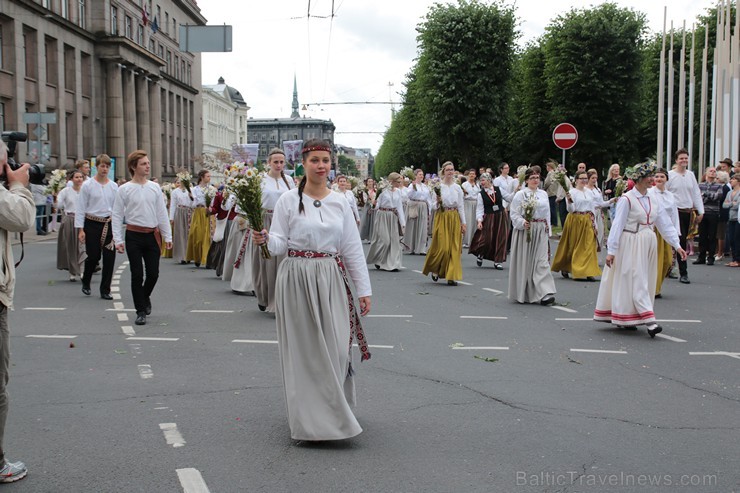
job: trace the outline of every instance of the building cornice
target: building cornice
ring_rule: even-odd
[[[76,34],[87,39],[92,42],[96,42],[96,36],[91,32],[79,26],[75,23],[55,13],[51,10],[40,5],[34,2],[19,0],[9,0],[17,5],[31,11],[38,16],[41,20],[45,20],[51,22],[60,26],[67,30],[72,31]]]

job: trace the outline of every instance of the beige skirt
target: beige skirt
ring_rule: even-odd
[[[275,296],[275,286],[278,267],[285,256],[271,255],[271,259],[263,259],[261,252],[261,248],[251,248],[251,258],[252,280],[255,294],[258,304],[265,307],[267,312],[274,312]],[[269,230],[271,223],[273,214],[269,212],[263,212],[263,221],[264,229]]]
[[[416,254],[426,254],[427,250],[428,236],[428,222],[429,218],[428,209],[428,203],[421,201],[409,200],[404,241],[407,245],[406,252]]]
[[[82,275],[84,262],[87,257],[84,243],[80,243],[78,239],[77,232],[74,226],[74,216],[65,214],[60,225],[58,236],[57,263],[58,270],[68,270],[71,275],[78,276]]]
[[[349,342],[350,338],[349,312],[345,284],[336,260],[332,258],[304,258],[288,257],[280,263],[277,275],[275,300],[277,331],[288,418],[292,438],[296,440],[336,440],[349,438],[357,435],[363,431],[349,407],[354,404],[355,391],[354,378],[348,374],[351,357]]]
[[[173,217],[173,229],[172,234],[173,238],[172,255],[173,260],[177,263],[185,260],[190,224],[190,219],[192,212],[192,208],[178,207],[177,208]]]
[[[522,303],[540,303],[546,296],[556,294],[555,283],[551,273],[549,261],[549,232],[546,223],[533,222],[531,228],[531,241],[527,242],[527,234],[525,230],[514,229],[512,235],[509,280],[509,288],[508,299]]]
[[[223,281],[230,282],[232,278],[235,261],[244,236],[244,228],[247,223],[245,219],[238,216],[232,221],[232,223],[225,240],[226,241],[226,245],[222,275],[221,277]]]
[[[367,255],[367,263],[377,265],[383,270],[389,271],[403,268],[402,263],[402,253],[400,239],[398,218],[393,211],[376,210],[370,246]]]

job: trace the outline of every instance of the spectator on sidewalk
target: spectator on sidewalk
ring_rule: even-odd
[[[31,184],[30,187],[36,209],[36,234],[42,236],[47,234],[48,217],[47,216],[47,208],[48,200],[46,190],[46,186],[41,184]]]

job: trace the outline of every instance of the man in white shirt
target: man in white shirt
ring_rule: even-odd
[[[675,154],[675,168],[669,172],[669,179],[665,186],[668,190],[674,194],[679,214],[680,232],[680,247],[686,250],[687,238],[691,225],[691,217],[692,211],[696,211],[696,223],[700,223],[704,213],[704,207],[702,198],[696,178],[692,172],[687,171],[689,156],[687,149],[679,149]],[[678,258],[680,277],[680,282],[686,284],[690,283],[687,273],[687,262]]]
[[[137,316],[135,325],[145,325],[147,316],[151,313],[151,294],[157,282],[159,274],[159,261],[161,253],[161,243],[164,238],[166,248],[172,248],[172,237],[168,214],[161,193],[159,185],[148,179],[151,167],[146,151],[138,150],[131,153],[127,158],[127,167],[131,175],[132,179],[120,187],[113,209],[112,225],[114,242],[119,253],[127,252],[131,274],[131,289]],[[124,237],[124,218],[126,223]]]

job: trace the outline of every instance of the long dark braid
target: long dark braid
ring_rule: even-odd
[[[282,169],[281,172],[281,177],[289,191],[292,188],[289,183],[285,175]]]
[[[307,180],[305,174],[302,178],[300,183],[298,187],[299,203],[299,214],[303,213],[305,216],[304,205],[302,201],[304,187],[305,187]]]

